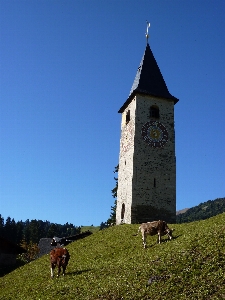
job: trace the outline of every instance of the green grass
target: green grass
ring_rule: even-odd
[[[71,256],[67,269],[67,276],[51,279],[50,276],[49,259],[48,255],[19,268],[7,275],[0,278],[0,299],[8,300],[13,299],[25,300],[48,299],[73,299],[84,300],[131,299],[135,300],[154,299],[225,299],[225,213],[206,220],[184,224],[170,225],[171,228],[175,228],[173,241],[167,241],[165,236],[162,244],[156,244],[157,236],[148,237],[146,250],[142,245],[141,235],[133,236],[137,231],[139,225],[119,225],[95,233],[85,239],[74,242],[67,246]],[[148,285],[148,280],[154,276],[157,280]]]
[[[81,226],[81,232],[84,232],[89,230],[90,232],[94,233],[98,231],[99,231],[100,227],[101,226]]]

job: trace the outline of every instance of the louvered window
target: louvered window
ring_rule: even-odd
[[[159,108],[156,106],[151,106],[150,109],[150,118],[159,118]]]

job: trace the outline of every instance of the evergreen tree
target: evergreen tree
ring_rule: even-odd
[[[105,229],[103,228],[108,228],[108,226],[107,222],[101,222],[100,226],[100,230]]]
[[[16,233],[17,231],[16,239],[15,243],[19,245],[23,239],[24,235],[23,234],[23,230],[24,226],[22,221],[18,221],[16,224]]]
[[[30,230],[29,226],[30,222],[28,218],[24,223],[24,227],[23,231],[24,237],[25,242],[28,244],[30,243]]]
[[[115,187],[111,190],[113,198],[115,199],[114,204],[115,205],[111,206],[111,213],[109,219],[107,220],[107,224],[113,224],[111,223],[115,224],[116,222],[116,214],[117,198],[118,182],[118,177],[114,177],[114,179],[116,182],[116,183]],[[118,173],[119,167],[119,166],[118,164],[115,168],[114,173]]]
[[[0,215],[0,236],[4,237],[10,241],[17,244],[25,243],[27,245],[31,245],[38,244],[41,238],[49,237],[51,238],[55,236],[62,237],[66,237],[71,235],[75,235],[80,233],[81,229],[80,227],[76,227],[72,224],[67,223],[63,225],[52,223],[48,221],[36,220],[30,220],[28,219],[24,222],[20,221],[16,223],[15,220],[10,217],[7,218],[4,224],[4,218]]]
[[[43,233],[41,229],[41,221],[37,221],[35,218],[35,220],[31,220],[29,226],[30,238],[30,242],[34,243],[38,243],[40,239],[41,238]]]
[[[0,236],[2,236],[3,238],[4,234],[4,219],[1,215],[0,213]]]
[[[7,217],[4,228],[4,237],[8,240],[14,242],[16,241],[17,231],[16,224],[15,220],[10,218],[11,217]]]
[[[58,233],[57,225],[55,223],[51,223],[50,227],[49,228],[47,233],[47,237],[52,238],[55,236],[59,236]]]

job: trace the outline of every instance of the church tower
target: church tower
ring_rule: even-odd
[[[176,223],[176,168],[175,145],[174,112],[174,106],[179,100],[170,94],[159,68],[148,43],[148,34],[147,37],[147,44],[133,84],[128,98],[119,110],[122,116],[120,146],[116,219],[116,223],[120,224],[121,222],[129,224],[146,222],[161,219],[171,223]]]

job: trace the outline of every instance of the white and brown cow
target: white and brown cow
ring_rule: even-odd
[[[58,267],[58,273],[57,275],[58,277],[61,271],[61,266],[63,270],[63,275],[65,275],[65,271],[69,260],[70,259],[70,255],[67,249],[65,248],[54,248],[54,249],[50,251],[50,259],[51,275],[52,279],[54,277],[53,272],[56,266]]]
[[[154,235],[158,235],[158,239],[157,242],[160,243],[161,243],[161,236],[166,235],[170,238],[168,239],[172,239],[172,231],[174,231],[170,229],[165,221],[160,220],[158,221],[149,222],[145,223],[142,223],[139,228],[137,235],[141,230],[144,248],[146,248],[146,239],[147,235],[153,236]]]

